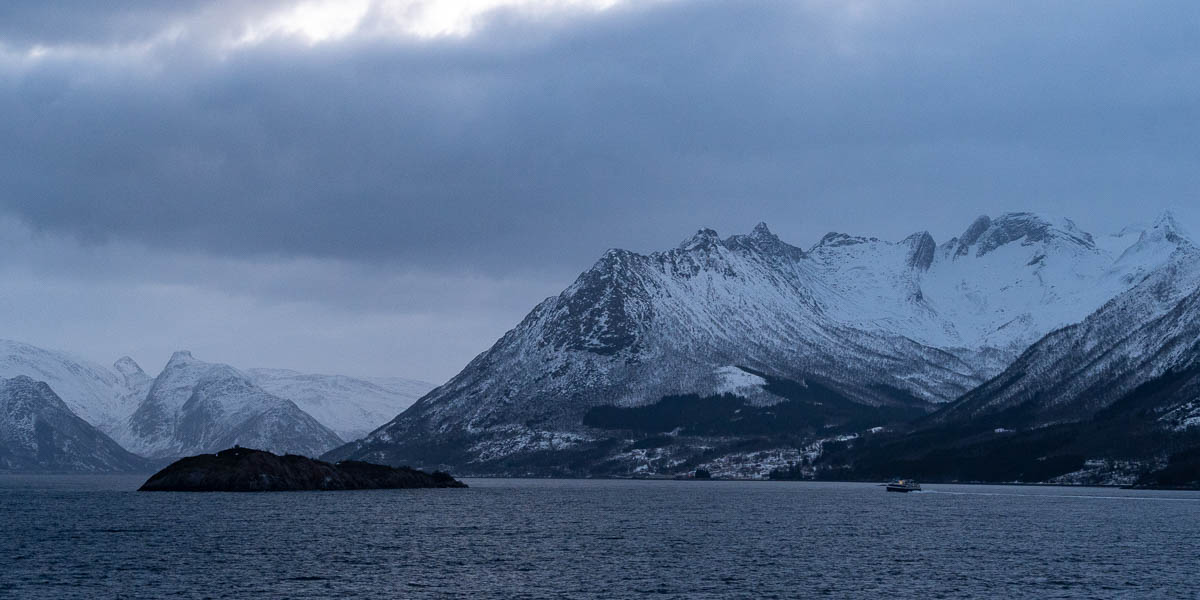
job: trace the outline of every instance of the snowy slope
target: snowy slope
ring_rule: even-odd
[[[74,414],[46,383],[36,381],[26,376],[18,376],[10,379],[0,378],[0,471],[102,472],[121,471],[143,471],[151,469],[148,462],[126,451],[111,439]]]
[[[23,375],[47,383],[75,414],[110,435],[131,415],[148,389],[149,379],[131,358],[123,358],[111,369],[59,352],[39,348],[12,340],[0,340],[0,377],[10,378]]]
[[[896,243],[830,234],[810,252],[831,292],[818,299],[830,316],[839,322],[856,328],[891,332],[936,348],[996,349],[1012,357],[1053,329],[1078,321],[1127,288],[1139,277],[1164,265],[1174,245],[1146,239],[1142,249],[1132,242],[1117,251],[1096,244],[1091,236],[1066,219],[1050,219],[1027,213],[1015,213],[996,218],[980,217],[962,235],[934,248],[932,238],[923,232]],[[921,268],[904,268],[919,255]]]
[[[1114,250],[1112,239],[1101,245],[1069,221],[1019,213],[975,220],[962,235],[939,245],[923,231],[896,243],[833,233],[807,251],[783,243],[762,224],[749,234],[721,239],[713,230],[702,230],[673,250],[646,255],[612,249],[562,293],[541,303],[518,325],[455,377],[369,437],[329,455],[334,458],[361,457],[398,462],[437,459],[432,449],[466,444],[469,453],[444,460],[494,460],[535,452],[581,450],[604,435],[581,425],[582,415],[597,405],[644,406],[676,394],[712,395],[730,391],[768,404],[760,386],[742,384],[732,366],[792,381],[814,383],[853,402],[879,407],[950,401],[1004,370],[1025,347],[1053,330],[1078,321],[1155,273],[1171,269],[1194,270],[1189,264],[1171,259],[1177,245],[1187,241],[1169,215]]]
[[[111,437],[143,450],[150,439],[162,438],[164,434],[134,434],[129,419],[145,402],[155,381],[131,358],[123,357],[111,367],[104,367],[66,353],[42,349],[21,342],[0,340],[0,377],[27,376],[49,384],[73,412]],[[292,401],[346,441],[360,437],[396,416],[435,386],[422,381],[392,377],[359,379],[336,375],[315,375],[275,369],[251,369],[243,374],[268,393]],[[185,369],[168,377],[163,385],[175,388],[174,393],[162,387],[142,411],[138,427],[148,427],[152,421],[164,425],[171,420],[165,416],[176,414],[198,381],[201,371]],[[168,405],[160,415],[157,407],[164,402]]]
[[[1196,472],[1192,460],[1200,443],[1200,251],[1169,217],[1146,229],[1124,232],[1128,245],[1118,260],[1118,271],[1137,283],[1080,322],[1052,332],[1031,346],[1002,373],[936,413],[913,424],[911,434],[894,436],[874,445],[848,446],[822,460],[845,476],[869,479],[900,471],[915,473],[926,479],[1122,485],[1181,485],[1196,478],[1172,476]]]
[[[172,457],[217,451],[236,444],[281,453],[294,453],[314,456],[342,442],[338,436],[289,400],[270,394],[254,383],[251,377],[227,365],[203,362],[185,351],[175,353],[151,386],[145,398],[118,434],[118,439],[131,451],[150,457]]]
[[[1163,267],[1148,271],[1132,269],[1133,273],[1145,273],[1135,287],[1111,300],[1081,323],[1051,333],[1030,348],[1004,372],[937,415],[938,422],[966,421],[1020,408],[1020,418],[1041,425],[1086,419],[1140,386],[1171,373],[1186,373],[1200,362],[1200,250],[1170,221],[1164,221],[1139,236],[1139,241],[1122,258],[1135,264],[1145,262],[1139,254],[1149,255],[1157,262],[1167,246],[1172,248]],[[1185,424],[1191,414],[1185,405],[1175,416]],[[1197,398],[1182,396],[1176,399],[1185,404]]]
[[[253,382],[271,394],[290,400],[345,440],[359,439],[393,418],[435,387],[427,382],[400,378],[383,378],[361,379],[338,375],[307,374],[283,369],[250,369],[246,371]]]

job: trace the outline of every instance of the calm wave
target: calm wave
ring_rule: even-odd
[[[134,493],[141,477],[1,476],[0,481],[0,598],[327,598],[331,597],[476,598],[788,598],[817,595],[837,597],[1196,597],[1200,591],[1195,575],[1200,548],[1200,493],[1097,489],[927,485],[925,493],[889,494],[874,485],[825,483],[545,480],[469,480],[472,489],[252,494]]]

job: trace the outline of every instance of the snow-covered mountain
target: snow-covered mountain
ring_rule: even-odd
[[[149,462],[128,452],[107,436],[73,413],[66,403],[55,394],[47,383],[36,381],[23,375],[11,378],[0,378],[0,471],[108,472],[113,471],[144,471],[152,468]]]
[[[732,391],[748,403],[730,415],[778,404],[783,415],[798,401],[821,407],[821,419],[833,419],[829,407],[840,406],[836,422],[858,422],[850,403],[896,410],[950,401],[1003,371],[1028,346],[1055,329],[1080,321],[1112,299],[1166,269],[1190,271],[1191,265],[1171,257],[1187,238],[1168,214],[1148,229],[1098,242],[1070,221],[1020,213],[975,220],[963,234],[939,245],[924,231],[896,243],[832,232],[807,251],[782,242],[760,223],[750,234],[721,239],[713,230],[702,230],[675,249],[646,255],[612,249],[559,296],[543,301],[518,325],[455,377],[370,436],[331,453],[330,458],[358,457],[395,463],[450,464],[469,471],[520,469],[547,462],[546,453],[589,455],[591,463],[615,459],[614,434],[638,445],[636,436],[583,424],[618,422],[593,411],[608,406],[623,409],[653,406],[677,396],[709,397]],[[713,449],[712,440],[675,441],[671,445]],[[677,453],[650,469],[690,460]]]
[[[1200,251],[1168,218],[1139,234],[1124,259],[1143,252],[1167,258],[1159,268],[1140,273],[1137,285],[1113,299],[1081,322],[1056,330],[1030,347],[1007,370],[934,414],[913,424],[909,432],[847,442],[818,461],[817,468],[857,479],[883,478],[897,472],[926,479],[1174,486],[1200,486]]]
[[[155,381],[130,357],[122,357],[111,367],[105,367],[63,352],[47,350],[16,341],[0,340],[0,377],[27,376],[37,381],[46,381],[74,413],[109,436],[133,448],[146,449],[149,442],[144,436],[135,434],[130,424],[130,417],[146,400]],[[344,440],[356,439],[385,423],[435,386],[426,382],[395,377],[355,378],[338,375],[318,375],[278,369],[250,369],[239,374],[270,395],[289,400]],[[180,394],[187,394],[194,381],[183,385]],[[145,414],[154,413],[153,409],[147,407]]]
[[[254,383],[273,395],[290,400],[346,441],[358,439],[387,422],[434,388],[433,384],[417,380],[398,378],[377,378],[365,379],[336,375],[307,374],[283,369],[250,369],[246,371]]]
[[[1113,299],[1083,321],[1055,331],[1031,347],[1002,373],[936,415],[936,422],[966,422],[1005,412],[1013,421],[1002,425],[1029,427],[1088,419],[1140,386],[1167,375],[1185,373],[1200,364],[1200,250],[1171,218],[1166,218],[1139,235],[1137,242],[1121,255],[1122,262],[1148,254],[1163,265],[1155,269],[1135,271],[1141,278],[1137,285]],[[1182,392],[1175,399],[1181,406],[1199,398],[1194,392]]]
[[[271,394],[255,384],[250,376],[227,365],[203,362],[185,351],[176,352],[150,387],[147,395],[116,436],[127,449],[147,457],[172,457],[212,452],[238,445],[280,453],[290,453],[315,456],[341,443],[339,437],[289,400]]]
[[[149,388],[150,379],[134,361],[127,357],[121,359],[110,369],[64,353],[43,349],[27,344],[9,340],[0,340],[0,377],[28,376],[34,380],[46,382],[76,415],[111,436],[133,412]]]

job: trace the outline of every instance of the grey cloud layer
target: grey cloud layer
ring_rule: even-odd
[[[1143,207],[1178,206],[1187,221],[1200,221],[1190,202],[1200,188],[1200,37],[1200,10],[1193,3],[1136,4],[1044,3],[868,3],[860,16],[837,4],[694,2],[613,11],[551,25],[499,17],[474,36],[421,41],[363,36],[311,47],[283,39],[217,56],[203,42],[185,37],[146,56],[50,58],[0,71],[0,176],[6,183],[0,208],[36,226],[93,240],[128,239],[160,247],[228,255],[312,256],[506,272],[523,268],[575,272],[607,247],[659,248],[701,225],[742,230],[761,218],[797,242],[835,228],[895,237],[926,227],[947,235],[981,212],[1033,208],[1075,216],[1093,228],[1128,220]]]
[[[180,347],[231,364],[445,379],[611,246],[651,251],[673,244],[703,225],[735,234],[764,219],[786,240],[803,246],[831,229],[895,239],[927,227],[942,241],[983,213],[1033,209],[1066,215],[1099,234],[1173,206],[1187,224],[1200,225],[1200,6],[1194,3],[674,2],[531,20],[514,13],[496,13],[473,35],[422,40],[386,34],[369,18],[354,36],[316,45],[282,37],[235,49],[223,46],[277,2],[7,2],[0,6],[0,275],[0,336],[79,352],[102,362],[130,353],[152,370]]]

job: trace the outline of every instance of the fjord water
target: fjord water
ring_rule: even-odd
[[[0,476],[0,598],[328,598],[332,597],[611,598],[786,598],[816,595],[839,597],[1180,597],[1197,597],[1200,586],[1194,575],[1200,550],[1200,493],[1083,488],[927,485],[922,493],[890,494],[875,485],[830,483],[573,480],[469,480],[470,489],[270,493],[136,493],[141,477]]]

